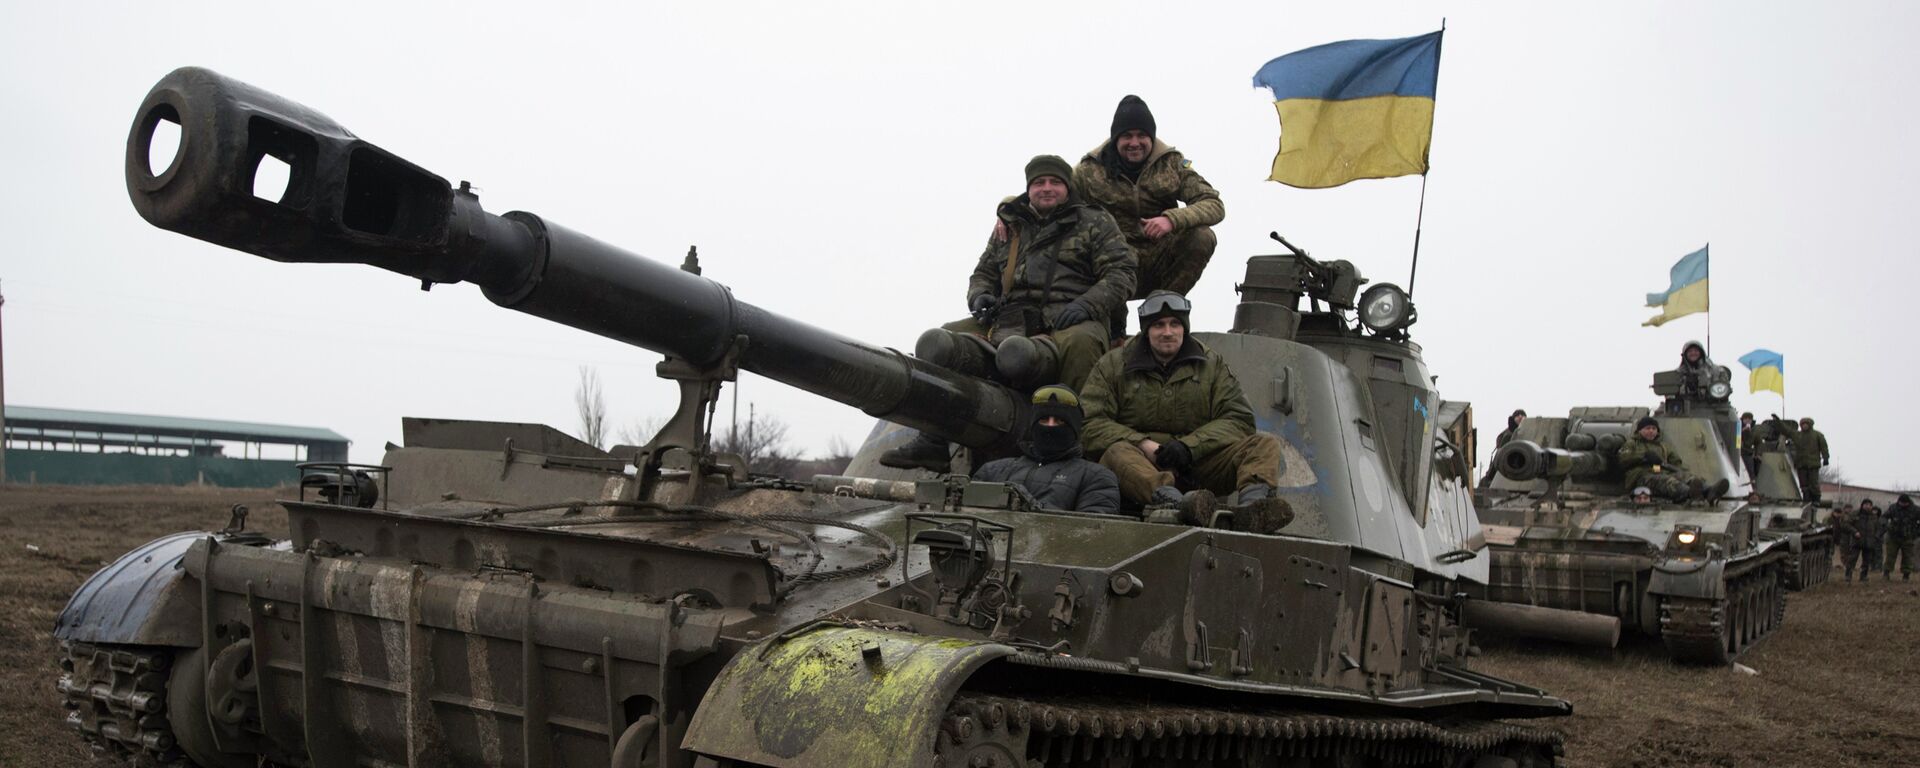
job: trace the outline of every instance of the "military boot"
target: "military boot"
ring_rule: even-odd
[[[1699,477],[1691,477],[1686,482],[1686,487],[1688,492],[1686,500],[1706,500],[1706,488],[1704,483]]]
[[[1724,478],[1722,478],[1707,486],[1701,499],[1710,503],[1717,501],[1725,496],[1730,487],[1730,481]]]
[[[1263,483],[1252,483],[1237,491],[1232,524],[1233,530],[1265,534],[1277,534],[1292,521],[1294,514],[1289,502],[1275,496],[1271,487]]]
[[[915,349],[915,357],[950,370],[980,378],[997,378],[998,372],[994,361],[996,352],[987,340],[972,334],[949,331],[939,327],[924,331],[917,341]]]
[[[946,473],[951,470],[952,454],[948,443],[922,432],[916,434],[912,440],[882,453],[878,461],[884,466],[902,469],[924,469],[937,473]]]

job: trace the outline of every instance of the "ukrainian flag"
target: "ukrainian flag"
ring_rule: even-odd
[[[1282,126],[1279,150],[1269,179],[1300,188],[1329,188],[1355,180],[1426,173],[1427,169],[1442,31],[1405,39],[1341,41],[1298,51],[1267,62],[1254,76],[1254,86],[1271,89]]]
[[[1679,260],[1670,270],[1670,287],[1667,291],[1647,294],[1647,306],[1663,308],[1663,313],[1644,322],[1643,326],[1659,326],[1673,319],[1689,314],[1709,311],[1708,275],[1709,271],[1708,248],[1704,247]]]
[[[1750,370],[1750,393],[1756,393],[1760,391],[1774,391],[1784,396],[1783,357],[1780,353],[1765,349],[1757,349],[1740,357],[1739,362]]]

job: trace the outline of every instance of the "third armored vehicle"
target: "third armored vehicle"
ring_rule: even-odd
[[[1474,606],[1470,622],[1491,629],[1612,645],[1623,630],[1661,638],[1676,661],[1724,665],[1778,626],[1785,614],[1785,591],[1823,577],[1829,540],[1811,505],[1804,504],[1776,446],[1762,449],[1762,481],[1756,489],[1739,456],[1739,426],[1729,403],[1730,371],[1703,358],[1700,364],[1654,374],[1653,391],[1663,399],[1657,411],[1642,407],[1581,407],[1562,417],[1526,418],[1511,441],[1496,449],[1492,461],[1499,477],[1477,493],[1478,509],[1495,559],[1486,603]],[[1639,420],[1651,414],[1658,418],[1661,444],[1709,488],[1724,480],[1728,493],[1705,502],[1633,501],[1617,456]]]
[[[187,68],[163,78],[140,109],[128,151],[127,184],[137,210],[155,225],[277,260],[369,263],[428,283],[475,282],[494,303],[666,354],[658,372],[683,388],[677,414],[649,444],[603,450],[537,425],[410,419],[380,466],[312,466],[309,495],[288,502],[288,540],[247,532],[243,515],[224,530],[159,538],[103,569],[79,590],[59,618],[70,722],[101,749],[164,764],[251,765],[700,766],[1552,766],[1559,734],[1502,720],[1567,714],[1564,701],[1471,671],[1456,593],[1486,577],[1460,444],[1467,409],[1438,399],[1405,326],[1413,319],[1404,293],[1378,285],[1356,304],[1357,270],[1295,254],[1251,258],[1235,332],[1200,336],[1238,369],[1261,424],[1289,445],[1282,485],[1296,515],[1284,531],[1241,531],[1228,516],[1194,526],[1039,508],[1012,486],[971,482],[962,474],[921,482],[824,476],[807,485],[751,475],[739,459],[712,451],[706,417],[722,383],[750,370],[981,451],[1005,450],[1029,406],[1007,389],[763,311],[709,279],[613,248],[529,213],[489,214],[474,194],[368,143],[305,106],[205,70]],[[288,191],[279,201],[252,198],[250,174],[265,154],[292,166]],[[178,159],[159,174],[146,164],[149,136],[161,119],[183,126]]]

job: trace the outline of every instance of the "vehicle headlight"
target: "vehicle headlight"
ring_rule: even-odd
[[[1363,293],[1359,305],[1360,322],[1375,333],[1386,333],[1402,329],[1412,324],[1414,317],[1410,299],[1403,290],[1392,284],[1383,283],[1370,288]]]
[[[1730,396],[1732,390],[1730,384],[1723,382],[1715,382],[1709,388],[1710,395],[1715,398],[1726,398]]]
[[[1681,530],[1676,535],[1676,540],[1683,545],[1691,545],[1697,540],[1698,535],[1695,531],[1687,530]]]

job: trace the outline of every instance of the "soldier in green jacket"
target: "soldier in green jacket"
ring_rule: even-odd
[[[1830,463],[1830,453],[1826,439],[1823,434],[1813,428],[1814,420],[1803,416],[1799,422],[1799,429],[1792,439],[1793,464],[1806,500],[1818,502],[1821,498],[1819,470]]]
[[[1186,333],[1191,307],[1184,297],[1169,291],[1157,291],[1147,297],[1139,310],[1141,333],[1101,358],[1089,376],[1081,399],[1086,411],[1083,446],[1118,476],[1122,497],[1134,505],[1211,509],[1215,496],[1237,491],[1235,529],[1274,532],[1291,520],[1291,510],[1273,494],[1278,477],[1280,448],[1276,437],[1256,431],[1250,406],[1224,360]]]
[[[1059,156],[1040,155],[1026,165],[1027,193],[1001,204],[998,214],[1011,235],[988,244],[969,280],[966,298],[971,317],[950,323],[922,335],[915,354],[938,365],[982,377],[998,377],[996,358],[1001,344],[1013,337],[1048,337],[1057,352],[1057,382],[1078,390],[1090,369],[1109,346],[1108,315],[1123,310],[1135,283],[1135,258],[1111,215],[1086,203],[1072,190],[1070,166]],[[945,471],[949,465],[949,448],[944,442],[924,435],[881,456],[885,466]]]
[[[1626,442],[1617,453],[1618,464],[1625,473],[1625,484],[1630,487],[1645,486],[1657,495],[1681,502],[1694,500],[1711,501],[1724,496],[1731,483],[1723,478],[1710,485],[1681,468],[1681,459],[1660,442],[1660,427],[1657,420],[1649,416],[1638,420],[1634,437]]]

